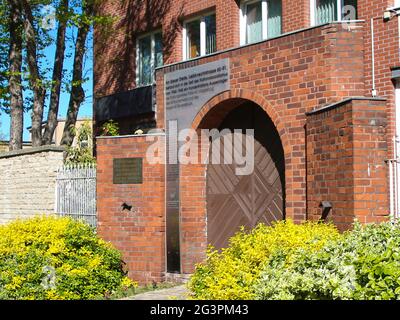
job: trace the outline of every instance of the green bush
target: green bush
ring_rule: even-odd
[[[136,285],[125,276],[120,253],[109,244],[99,238],[91,227],[83,223],[68,218],[48,217],[38,217],[28,220],[19,220],[0,227],[0,299],[94,299],[103,297],[117,290]]]
[[[337,239],[340,235],[334,226],[309,222],[298,225],[289,220],[284,222],[278,222],[271,227],[261,224],[249,233],[243,230],[230,239],[229,247],[219,252],[211,248],[208,253],[206,262],[197,266],[196,270],[189,283],[189,288],[194,299],[239,300],[256,299],[256,284],[260,277],[260,273],[268,263],[271,256],[280,257],[283,264],[289,266],[292,262],[291,255],[299,249],[305,248],[309,251],[318,251],[329,240]]]
[[[73,165],[91,165],[96,164],[96,160],[93,155],[93,137],[92,128],[90,123],[87,119],[78,130],[76,127],[72,127],[71,130],[73,134],[77,138],[76,145],[74,146],[67,147],[66,151],[66,155],[65,164],[70,166]]]
[[[110,121],[105,122],[102,127],[101,130],[101,135],[104,136],[117,136],[120,134],[119,130],[120,132],[119,124],[113,120],[108,120]]]
[[[315,252],[304,250],[298,250],[292,257],[293,263],[289,266],[282,264],[282,257],[277,256],[271,259],[262,273],[255,290],[258,299],[355,299],[359,300],[392,299],[400,299],[400,226],[390,223],[362,226],[356,223],[353,231],[349,231],[339,238],[326,244],[322,249]]]

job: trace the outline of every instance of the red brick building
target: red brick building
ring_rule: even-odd
[[[99,233],[123,251],[132,278],[142,282],[161,281],[169,274],[191,274],[196,263],[203,261],[208,243],[222,248],[242,224],[250,228],[258,223],[290,218],[297,222],[328,217],[343,230],[350,227],[355,218],[365,223],[384,221],[397,214],[397,176],[393,160],[397,151],[395,138],[400,132],[400,120],[396,122],[396,90],[400,63],[399,22],[400,4],[392,0],[242,0],[176,0],[122,1],[112,0],[103,2],[97,9],[99,13],[115,16],[112,28],[95,28],[95,128],[99,134],[101,126],[110,119],[119,123],[121,137],[97,137]],[[167,153],[169,161],[173,155],[168,150],[173,143],[171,120],[177,120],[177,129],[209,130],[240,129],[244,138],[248,136],[245,129],[254,129],[254,169],[250,174],[239,176],[235,173],[236,164],[192,163],[150,163],[146,155],[156,140],[160,142],[159,155]],[[211,139],[195,146],[207,153],[216,141]]]

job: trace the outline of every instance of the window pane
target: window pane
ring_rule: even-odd
[[[282,25],[282,4],[281,0],[272,0],[268,2],[268,38],[276,37],[277,36],[281,35],[282,31],[281,27]]]
[[[255,3],[249,4],[246,7],[247,25],[247,43],[251,43],[263,40],[262,30],[263,32],[262,23],[262,5],[261,1]]]
[[[139,77],[138,85],[147,85],[151,83],[152,79],[151,56],[151,36],[149,36],[139,40]]]
[[[322,24],[331,22],[337,20],[337,1],[335,0],[316,0],[316,24]]]
[[[213,15],[207,16],[205,17],[206,31],[206,54],[210,54],[216,51],[216,16],[214,13]]]
[[[160,33],[156,33],[154,37],[155,39],[155,68],[160,67],[163,65],[163,51],[162,34]]]
[[[342,20],[354,20],[358,19],[357,8],[357,0],[344,0],[343,3],[343,7],[344,5],[342,12]]]
[[[194,58],[200,56],[200,20],[196,20],[187,24],[186,28],[187,32],[187,58],[189,59]]]

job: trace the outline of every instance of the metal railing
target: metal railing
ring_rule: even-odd
[[[58,170],[56,181],[56,213],[61,216],[68,216],[85,222],[93,227],[97,227],[96,200],[96,165],[77,165],[75,166],[64,166]]]

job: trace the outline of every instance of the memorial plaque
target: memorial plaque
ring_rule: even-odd
[[[125,158],[123,159],[113,159],[113,184],[143,184],[143,158]]]
[[[193,67],[171,72],[165,75],[165,114],[167,139],[166,143],[167,147],[166,186],[166,210],[167,214],[166,218],[167,228],[167,272],[180,272],[180,199],[179,195],[180,191],[180,166],[177,162],[177,150],[180,146],[176,135],[180,130],[190,128],[193,121],[196,115],[205,104],[208,101],[213,97],[225,91],[230,90],[230,80],[229,59],[224,59],[204,64]]]
[[[196,115],[204,104],[213,97],[221,93],[230,89],[230,82],[229,59],[224,59],[172,72],[165,75],[165,96],[166,120],[178,120],[178,130],[189,128]]]

